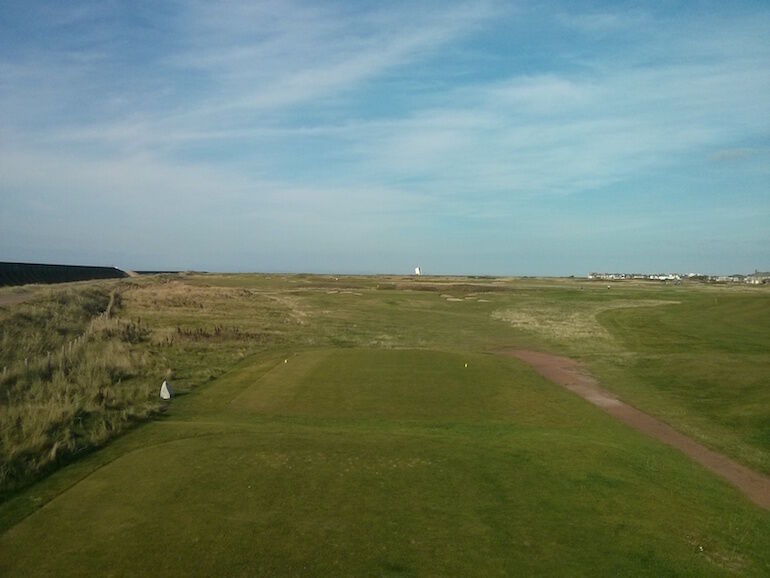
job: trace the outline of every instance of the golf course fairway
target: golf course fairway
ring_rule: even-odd
[[[514,575],[767,575],[770,571],[770,515],[684,455],[633,430],[537,374],[520,361],[499,355],[423,349],[312,348],[284,351],[275,349],[246,357],[233,370],[173,400],[165,417],[133,430],[103,448],[67,466],[0,506],[0,576],[374,575],[469,576]]]

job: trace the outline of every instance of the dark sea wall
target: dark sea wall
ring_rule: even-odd
[[[123,278],[128,276],[125,272],[114,267],[81,266],[69,265],[39,264],[6,262],[0,262],[0,286],[21,285],[33,283],[47,284],[98,279]]]

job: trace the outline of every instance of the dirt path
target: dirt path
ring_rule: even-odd
[[[770,509],[770,478],[752,470],[733,460],[700,444],[657,419],[621,401],[608,391],[600,387],[598,380],[586,372],[578,362],[569,358],[527,350],[514,350],[506,353],[527,363],[544,377],[568,389],[634,428],[660,441],[678,449],[708,469],[725,479],[741,491],[754,503],[766,509]]]
[[[0,294],[0,306],[6,306],[18,304],[28,300],[35,296],[31,293],[7,293],[5,294]]]

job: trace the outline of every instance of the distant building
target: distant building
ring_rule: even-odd
[[[745,281],[747,283],[756,285],[763,284],[770,284],[770,272],[761,272],[756,269],[753,274],[746,276]]]
[[[746,275],[740,274],[724,275],[714,276],[697,273],[689,273],[685,274],[677,273],[654,273],[650,274],[634,273],[624,273],[592,272],[588,273],[588,280],[594,280],[613,281],[626,279],[660,281],[667,283],[672,282],[678,285],[684,280],[717,283],[738,283],[755,285],[766,284],[770,284],[770,272],[761,272],[756,269],[753,274]]]

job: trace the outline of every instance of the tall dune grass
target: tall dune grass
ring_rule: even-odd
[[[105,311],[110,301],[110,293],[106,287],[90,285],[86,287],[48,290],[32,302],[19,304],[7,310],[0,309],[0,370],[17,362],[54,352],[84,332],[93,318]]]
[[[149,332],[141,324],[114,318],[111,313],[120,306],[120,296],[100,286],[52,292],[41,300],[15,307],[0,318],[0,457],[0,495],[13,491],[35,479],[56,465],[105,442],[133,422],[145,419],[160,409],[155,390],[143,376],[152,371],[152,358],[137,345],[147,338]]]

